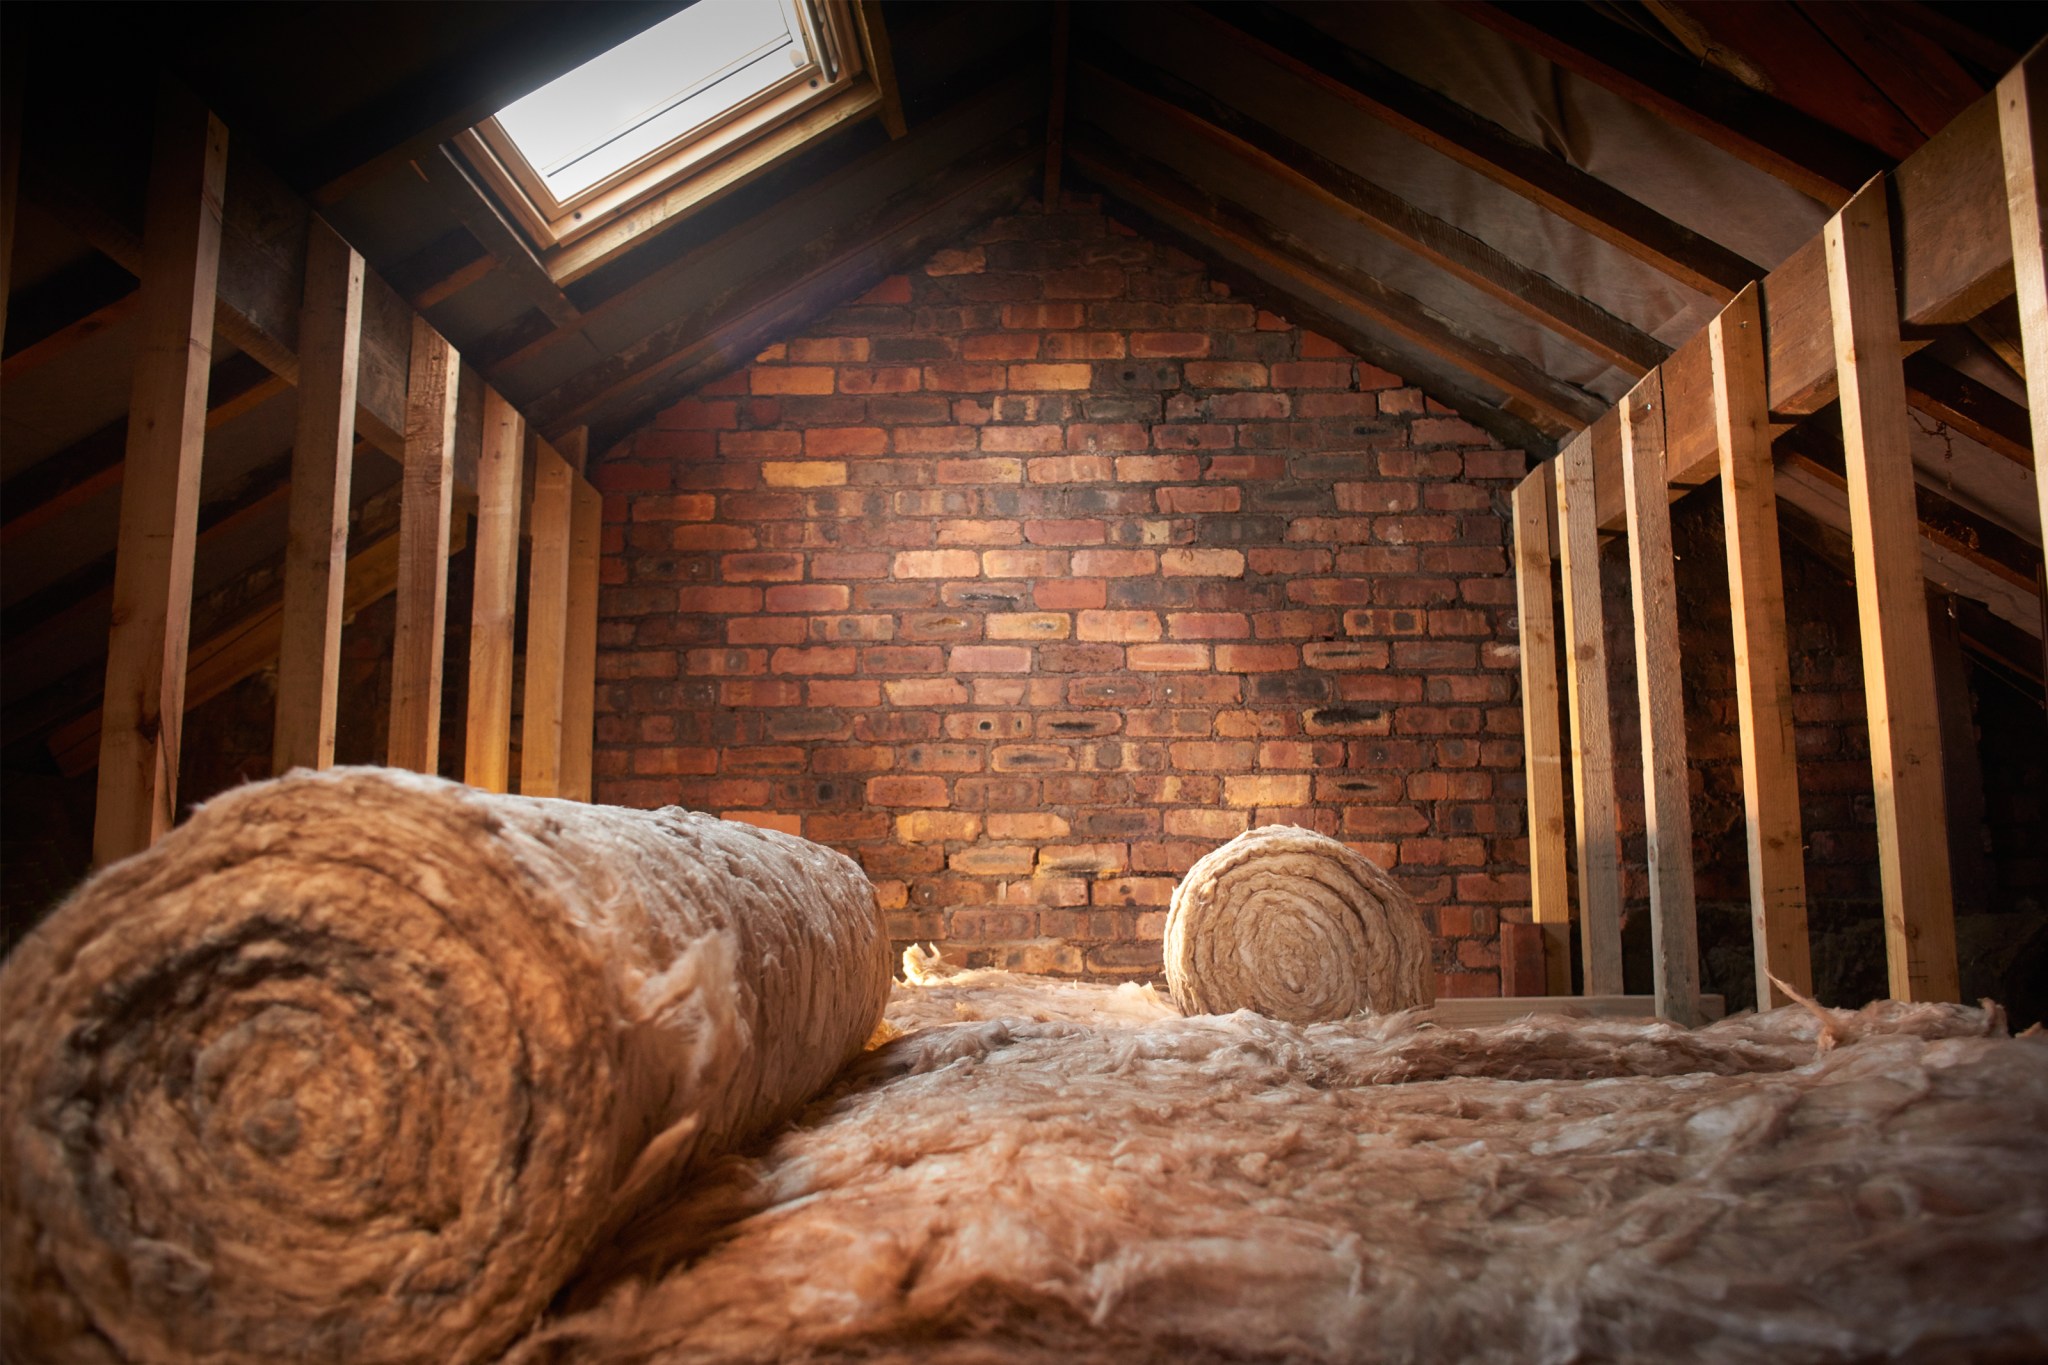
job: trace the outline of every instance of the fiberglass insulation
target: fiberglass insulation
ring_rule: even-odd
[[[888,1014],[902,1035],[867,1055],[764,1152],[722,1160],[681,1198],[650,1206],[513,1355],[518,1362],[939,1361],[1688,1361],[2033,1360],[2048,1352],[2048,1038],[2007,1039],[1997,1010],[1879,1003],[1856,1013],[1785,1009],[1690,1032],[1659,1023],[1538,1018],[1483,1028],[1434,1027],[1421,1012],[1300,1027],[1248,1013],[1180,1019],[1159,993],[977,972],[943,979],[917,957]]]
[[[526,1327],[610,1227],[685,1171],[795,1113],[863,1045],[888,997],[888,948],[869,882],[849,859],[799,839],[678,810],[642,812],[481,793],[438,779],[374,769],[341,769],[247,786],[216,799],[152,849],[98,874],[15,950],[0,979],[0,1357],[28,1360],[460,1362],[493,1356]]]

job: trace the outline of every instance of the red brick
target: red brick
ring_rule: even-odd
[[[854,302],[861,305],[895,305],[906,304],[911,301],[911,288],[907,275],[900,274],[887,277]]]
[[[1160,572],[1169,577],[1210,577],[1241,578],[1245,571],[1246,563],[1244,554],[1238,550],[1215,549],[1169,549],[1160,552]]]
[[[1034,606],[1050,610],[1066,610],[1104,607],[1106,602],[1107,586],[1105,580],[1093,578],[1062,578],[1035,584],[1033,590]]]
[[[1216,663],[1219,670],[1229,672],[1267,672],[1289,670],[1300,666],[1300,656],[1298,648],[1292,645],[1247,645],[1225,644],[1216,648]]]
[[[836,708],[867,708],[880,706],[881,692],[879,683],[869,680],[817,680],[806,685],[806,700],[810,706]]]
[[[829,584],[802,584],[779,586],[767,589],[765,599],[766,610],[777,612],[833,612],[846,610],[850,603],[850,590],[843,585]]]
[[[1349,363],[1321,361],[1303,361],[1276,364],[1271,367],[1271,382],[1276,387],[1302,389],[1344,389],[1350,386],[1353,370]]]
[[[1322,359],[1336,359],[1349,360],[1353,358],[1351,353],[1339,344],[1318,333],[1305,329],[1300,332],[1299,353],[1303,360]]]
[[[1002,326],[1007,329],[1075,329],[1082,325],[1084,318],[1084,306],[1076,302],[1017,303],[1005,304],[1002,311]]]
[[[1285,393],[1265,391],[1261,392],[1239,392],[1220,394],[1209,400],[1209,414],[1217,419],[1244,421],[1271,420],[1288,417],[1291,411],[1291,401]],[[1241,442],[1245,433],[1240,432]]]
[[[924,266],[926,275],[936,277],[980,273],[986,268],[984,248],[977,246],[972,248],[940,250]]]
[[[1169,636],[1177,640],[1219,640],[1242,639],[1250,634],[1247,618],[1243,613],[1171,612],[1166,617]]]
[[[801,433],[786,431],[735,431],[723,433],[720,438],[720,450],[723,455],[734,457],[785,457],[797,455],[803,450]]]
[[[1077,636],[1084,641],[1131,642],[1147,642],[1160,640],[1162,632],[1159,616],[1153,612],[1100,610],[1079,612],[1077,616]]]
[[[963,359],[971,361],[1015,361],[1037,359],[1042,345],[1039,334],[1026,332],[1014,333],[997,332],[969,336],[962,339],[961,354]]]
[[[934,477],[938,483],[950,485],[977,485],[1022,483],[1024,475],[1023,461],[1014,458],[992,457],[980,459],[939,460],[934,467]],[[904,433],[899,430],[899,440]]]
[[[1448,418],[1422,418],[1410,424],[1410,438],[1416,445],[1447,444],[1474,445],[1493,445],[1492,438],[1483,430],[1460,419]]]
[[[699,399],[686,399],[665,410],[655,419],[655,429],[696,430],[724,430],[738,426],[737,404],[730,401],[705,402]]]
[[[785,367],[757,367],[749,372],[750,390],[757,394],[792,394],[805,395],[828,394],[834,391],[834,370],[825,366],[789,366]]]
[[[990,426],[982,429],[980,435],[981,448],[985,451],[998,452],[1044,452],[1061,450],[1064,445],[1064,432],[1056,425],[1028,425],[1024,426]]]
[[[1066,442],[1067,449],[1079,451],[1119,451],[1148,449],[1151,432],[1144,425],[1134,423],[1093,424],[1087,423],[1076,423],[1066,429]]]
[[[1154,426],[1152,433],[1154,447],[1158,449],[1187,450],[1210,450],[1231,448],[1236,442],[1236,431],[1232,426],[1221,424],[1188,424],[1171,423]]]
[[[887,444],[886,432],[876,427],[825,427],[808,429],[804,434],[804,448],[806,455],[814,457],[877,455],[885,451]]]
[[[1257,389],[1266,386],[1269,377],[1267,367],[1252,361],[1192,361],[1183,367],[1184,378],[1190,386],[1201,388]]]
[[[900,454],[947,453],[974,450],[977,445],[979,433],[976,428],[965,426],[934,426],[930,427],[901,427],[894,429],[895,450]]]
[[[1159,510],[1164,513],[1185,515],[1218,512],[1230,512],[1239,510],[1241,503],[1241,490],[1233,487],[1206,487],[1202,488],[1159,488],[1154,495]]]
[[[1031,651],[1029,647],[1017,646],[955,646],[949,653],[948,668],[957,673],[994,672],[1020,673],[1027,672],[1031,669]]]
[[[1147,672],[1173,672],[1206,670],[1210,665],[1210,649],[1205,645],[1174,643],[1144,643],[1130,645],[1126,651],[1126,666],[1134,671]]]
[[[901,807],[947,807],[950,803],[945,778],[931,775],[889,775],[869,779],[865,786],[866,799],[871,805]]]
[[[991,549],[982,554],[981,565],[988,578],[1035,578],[1062,575],[1068,571],[1069,557],[1066,552],[1053,550]]]
[[[980,520],[948,519],[937,523],[937,541],[941,547],[959,547],[1019,544],[1022,538],[1021,524],[1015,521],[1003,520],[990,521]]]
[[[633,500],[630,512],[634,521],[702,521],[711,519],[715,515],[716,499],[709,494],[692,493],[665,497],[644,497]]]
[[[870,347],[869,339],[857,337],[810,337],[792,339],[787,346],[787,355],[790,360],[801,362],[859,362],[869,359]]]
[[[1008,367],[1008,387],[1012,390],[1040,391],[1051,390],[1084,390],[1090,387],[1092,380],[1092,367],[1082,363],[1043,363],[1039,364],[1014,364]]]
[[[795,644],[806,639],[807,623],[801,619],[790,617],[738,617],[728,619],[726,629],[727,643],[736,645]]]
[[[721,676],[759,674],[767,668],[768,651],[761,649],[737,648],[691,649],[684,654],[684,668],[690,674],[700,676]]]
[[[1142,358],[1195,358],[1207,356],[1210,352],[1210,338],[1206,334],[1194,332],[1140,332],[1131,334],[1129,342],[1131,356]]]
[[[980,575],[981,557],[973,551],[962,549],[899,552],[894,558],[892,572],[895,578],[972,578]]]
[[[1101,578],[1143,576],[1155,573],[1158,568],[1158,553],[1150,550],[1098,549],[1083,549],[1074,552],[1072,558],[1073,571],[1076,575]]]
[[[1055,332],[1045,337],[1043,354],[1046,359],[1054,361],[1074,361],[1124,358],[1126,354],[1126,341],[1123,333],[1103,332]]]
[[[1108,532],[1105,524],[1098,520],[1075,519],[1071,520],[1037,520],[1024,522],[1024,533],[1027,541],[1037,545],[1068,546],[1099,545],[1105,541]]]
[[[1006,385],[1005,369],[1002,365],[949,363],[927,366],[924,371],[924,386],[933,391],[970,392],[991,392],[1003,390]]]
[[[749,587],[689,587],[679,590],[674,599],[674,609],[679,611],[721,615],[753,613],[762,610],[762,589]]]
[[[668,548],[687,551],[710,551],[758,549],[758,538],[754,532],[743,527],[697,523],[682,523],[673,526],[666,543]]]

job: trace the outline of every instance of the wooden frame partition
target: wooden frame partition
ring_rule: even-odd
[[[1650,848],[1653,968],[1659,1015],[1697,1023],[1698,993],[1689,818],[1667,503],[1718,475],[1725,510],[1759,1008],[1812,989],[1782,579],[1778,556],[1772,437],[1840,396],[1870,729],[1890,988],[1895,999],[1954,1000],[1959,996],[1938,711],[1935,701],[1903,362],[1931,325],[1960,324],[2017,290],[2035,451],[2048,439],[2048,217],[2040,158],[2048,144],[2048,58],[2037,48],[1985,98],[1893,172],[1864,185],[1808,244],[1729,302],[1721,314],[1515,492],[1516,559],[1522,635],[1524,731],[1528,752],[1533,916],[1540,925],[1559,921],[1563,818],[1551,772],[1559,761],[1547,519],[1542,497],[1553,482],[1561,495],[1557,535],[1565,581],[1580,904],[1589,995],[1620,988],[1593,971],[1608,936],[1615,841],[1612,788],[1603,778],[1605,660],[1598,636],[1597,534],[1606,530],[1629,537]],[[2048,483],[2035,462],[2034,481],[2048,526]]]
[[[187,709],[276,662],[275,770],[333,762],[341,632],[347,616],[396,591],[390,763],[429,772],[437,770],[448,558],[468,541],[455,512],[474,499],[478,524],[465,777],[499,792],[509,788],[516,583],[522,519],[534,540],[524,741],[533,760],[521,787],[589,799],[601,500],[581,474],[584,433],[573,432],[574,464],[538,441],[536,478],[524,480],[526,417],[493,390],[482,388],[483,428],[466,469],[459,449],[461,358],[429,325],[405,308],[349,244],[252,162],[227,163],[228,130],[190,96],[168,88],[160,104],[141,251],[122,254],[139,269],[140,347],[131,399],[105,697],[100,710],[60,729],[50,747],[67,772],[99,767],[94,859],[100,866],[145,848],[174,824],[182,718]],[[191,650],[188,646],[199,481],[207,423],[208,366],[216,330],[300,391],[292,461],[283,596]],[[402,459],[399,531],[349,553],[351,462],[372,449]],[[250,226],[259,220],[273,229],[259,244]]]

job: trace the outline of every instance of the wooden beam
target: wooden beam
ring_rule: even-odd
[[[562,796],[562,763],[572,541],[573,487],[576,477],[567,462],[546,441],[537,441],[528,517],[530,540],[528,602],[523,697],[520,790],[525,795]]]
[[[512,281],[524,297],[558,326],[572,325],[580,313],[520,233],[506,219],[448,146],[434,149],[414,163],[429,186]]]
[[[1673,554],[1664,462],[1664,411],[1660,379],[1654,371],[1625,396],[1620,410],[1621,460],[1629,519],[1627,541],[1630,558],[1650,889],[1653,987],[1659,1017],[1690,1028],[1699,1025],[1699,972],[1689,780]]]
[[[1803,113],[1716,76],[1647,42],[1634,39],[1624,29],[1592,11],[1563,13],[1579,7],[1546,7],[1544,11],[1462,1],[1455,6],[1462,15],[1508,38],[1559,67],[1612,92],[1831,207],[1839,206],[1853,189],[1884,165],[1879,152]]]
[[[299,328],[300,379],[290,487],[277,698],[273,743],[273,773],[281,774],[295,767],[322,769],[332,765],[338,694],[343,592],[346,566],[364,270],[363,258],[323,222],[315,218],[309,230],[305,293]]]
[[[1089,92],[1113,92],[1136,102],[1243,163],[1315,199],[1359,225],[1631,375],[1640,375],[1670,354],[1661,342],[1467,233],[1171,75],[1119,51],[1112,56],[1118,76],[1093,64],[1083,66]]]
[[[907,135],[908,129],[898,85],[891,41],[881,11],[880,0],[856,0],[853,9],[854,17],[867,53],[870,72],[882,99],[877,115],[891,139],[898,140]]]
[[[1762,273],[1761,268],[1669,219],[1557,157],[1360,54],[1342,48],[1316,27],[1269,7],[1231,9],[1228,20],[1199,10],[1174,12],[1204,22],[1219,41],[1278,66],[1550,212],[1695,291],[1721,301]]]
[[[1060,189],[1064,136],[1067,114],[1067,85],[1069,61],[1070,15],[1069,0],[1053,0],[1050,63],[1050,88],[1046,135],[1046,159],[1042,201],[1044,212],[1049,213],[1056,211]]]
[[[227,158],[227,133],[220,121],[187,97],[166,89],[159,100],[146,206],[137,349],[123,483],[94,830],[94,862],[102,866],[146,848],[174,824],[199,490]]]
[[[1547,993],[1558,997],[1571,995],[1570,929],[1571,909],[1567,882],[1562,752],[1553,606],[1552,538],[1554,533],[1551,484],[1553,471],[1545,466],[1528,474],[1514,491],[1515,559],[1527,800],[1532,920],[1541,934]]]
[[[2035,466],[2028,408],[2008,399],[2004,395],[1923,354],[1906,361],[1906,385],[1909,404],[2004,458],[2032,470]]]
[[[1805,0],[1798,9],[1925,137],[1937,133],[1982,95],[1982,88],[1942,46],[1896,16],[1912,6],[1856,0]],[[1993,71],[2006,69],[2010,61],[1992,66]]]
[[[1198,224],[1207,235],[1273,271],[1340,300],[1341,305],[1372,320],[1392,334],[1528,405],[1539,422],[1560,433],[1592,421],[1606,406],[1599,399],[1547,374],[1532,362],[1446,320],[1416,300],[1352,266],[1310,258],[1290,233],[1245,207],[1212,196],[1150,160],[1089,141],[1072,145],[1070,154],[1076,166],[1108,191],[1160,216]]]
[[[1823,233],[1841,398],[1866,697],[1871,746],[1890,985],[1896,999],[1955,1001],[1959,991],[1946,832],[1940,733],[1931,650],[1917,552],[1918,534],[1887,204],[1881,179],[1864,188],[1828,224]]]
[[[572,486],[569,580],[565,655],[560,796],[589,802],[592,795],[597,634],[602,542],[602,496],[588,483],[579,477]]]
[[[1740,293],[1708,326],[1713,422],[1721,480],[1743,778],[1757,1009],[1792,1003],[1790,997],[1770,983],[1772,975],[1810,997],[1812,988],[1802,832],[1784,600],[1764,368],[1764,343],[1757,287]]]
[[[2048,120],[2048,56],[2039,46],[1999,83],[1994,95],[1998,110],[2007,210],[2028,403],[2040,532],[2048,545],[2048,472],[2038,456],[2048,449],[2048,258]],[[2044,632],[2044,649],[2048,649],[2048,632]]]
[[[520,509],[526,428],[524,417],[494,390],[484,391],[484,427],[478,477],[479,510],[470,642],[464,781],[495,793],[508,791]]]
[[[402,482],[387,764],[425,773],[438,773],[447,588],[447,561],[455,477],[454,464],[461,367],[459,354],[423,319],[415,318],[407,402],[406,443]]]
[[[1594,441],[1619,441],[1618,422],[1608,418],[1581,432],[1560,451],[1553,470],[1557,488],[1560,557],[1564,580],[1564,628],[1571,714],[1571,740],[1584,995],[1620,994],[1622,990],[1619,856],[1598,535],[1593,516]]]
[[[26,375],[65,355],[81,343],[108,331],[135,316],[140,306],[140,290],[123,296],[49,335],[0,360],[0,384],[14,384]]]

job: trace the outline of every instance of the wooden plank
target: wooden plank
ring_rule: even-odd
[[[1830,207],[1840,205],[1852,189],[1883,164],[1876,152],[1810,116],[1702,70],[1700,63],[1679,58],[1592,11],[1563,6],[1534,8],[1459,2],[1460,13],[1514,41],[1557,66],[1629,100],[1675,126],[1739,158]]]
[[[1544,466],[1527,475],[1514,491],[1515,552],[1532,917],[1543,938],[1547,994],[1571,995],[1570,928],[1571,908],[1567,881],[1562,749],[1553,606],[1551,469]]]
[[[1599,553],[1598,529],[1593,518],[1594,441],[1619,439],[1618,422],[1604,419],[1570,441],[1554,460],[1558,505],[1560,562],[1564,578],[1563,596],[1575,815],[1575,844],[1579,885],[1583,994],[1618,994],[1622,991],[1619,854]]]
[[[102,866],[148,847],[174,823],[207,387],[212,344],[228,140],[225,126],[189,98],[166,88],[159,100],[145,215],[137,346],[121,503],[94,833],[94,862]]]
[[[438,772],[445,632],[448,548],[455,478],[454,459],[460,384],[460,356],[424,319],[415,318],[407,407],[405,460],[403,465],[387,764],[426,773]]]
[[[1607,406],[1598,399],[1547,374],[1527,358],[1460,327],[1358,268],[1308,256],[1291,233],[1248,208],[1209,195],[1162,165],[1091,139],[1070,145],[1073,163],[1110,193],[1164,217],[1198,224],[1208,235],[1267,268],[1340,300],[1342,305],[1369,318],[1394,335],[1521,401],[1534,411],[1535,419],[1561,434],[1592,421]]]
[[[892,140],[902,139],[908,131],[896,74],[892,45],[881,10],[880,0],[857,0],[853,8],[854,18],[867,52],[869,69],[882,100],[877,115]]]
[[[0,360],[0,384],[12,384],[66,354],[80,344],[109,330],[135,316],[140,304],[140,291],[133,291]]]
[[[1175,8],[1173,15],[1204,24],[1217,41],[1281,67],[1703,295],[1723,300],[1761,273],[1761,269],[1558,158],[1362,55],[1341,49],[1316,27],[1268,7],[1234,9],[1227,20],[1203,10]]]
[[[1688,1027],[1698,1026],[1699,970],[1687,745],[1670,517],[1664,468],[1665,416],[1660,377],[1654,371],[1625,396],[1621,410],[1622,469],[1626,494],[1645,802],[1651,913],[1653,990],[1659,1016]]]
[[[1549,989],[1547,964],[1548,956],[1543,925],[1503,921],[1500,926],[1501,989],[1503,996],[1546,996],[1557,993]]]
[[[1799,9],[1925,136],[1937,133],[1981,95],[1981,87],[1942,46],[1899,21],[1895,14],[1911,6],[1853,0],[1801,0]],[[2004,70],[2011,62],[1994,64],[1990,70]]]
[[[1641,375],[1670,352],[1661,342],[1448,222],[1427,213],[1372,182],[1128,52],[1114,53],[1117,76],[1095,65],[1083,65],[1090,95],[1108,92],[1125,96],[1246,164],[1314,198],[1372,232],[1630,374]]]
[[[545,440],[536,443],[532,492],[528,508],[530,547],[522,729],[520,791],[531,796],[560,796],[564,725],[565,674],[572,547],[572,485],[577,479],[567,463]]]
[[[300,380],[291,474],[283,592],[283,613],[273,745],[273,772],[281,774],[295,767],[323,769],[333,764],[344,596],[364,274],[364,259],[323,222],[315,218],[309,229],[305,292],[299,327]]]
[[[1063,145],[1067,111],[1068,56],[1070,27],[1070,0],[1053,0],[1050,60],[1050,83],[1046,138],[1046,157],[1042,206],[1046,213],[1054,212],[1058,205],[1063,157]]]
[[[1955,1001],[1959,990],[1947,845],[1940,734],[1931,650],[1917,555],[1918,533],[1889,223],[1882,181],[1873,181],[1831,220],[1823,232],[1839,381],[1876,807],[1890,987],[1897,999]]]
[[[495,793],[508,791],[521,486],[525,449],[525,420],[496,390],[486,389],[483,436],[478,475],[477,546],[470,643],[464,781]]]
[[[602,496],[581,477],[572,486],[572,507],[567,636],[565,652],[562,756],[559,783],[561,797],[589,801],[592,795],[597,632],[602,540]]]
[[[1765,361],[1758,288],[1750,287],[1729,304],[1707,329],[1714,436],[1721,478],[1744,793],[1757,1008],[1766,1009],[1792,1001],[1769,980],[1772,975],[1810,997],[1812,989],[1802,831],[1783,588],[1764,370]]]
[[[2048,260],[2043,259],[2048,250],[2048,56],[2038,47],[2002,80],[1994,93],[1998,113],[2017,309],[2025,364],[2025,374],[2040,531],[2048,545],[2048,469],[2042,466],[2039,452],[2048,451]],[[2044,631],[2044,650],[2048,650],[2048,631]]]
[[[1923,354],[1908,360],[1906,367],[1907,400],[1913,407],[2012,462],[2031,469],[2035,467],[2029,409],[1998,392]]]

